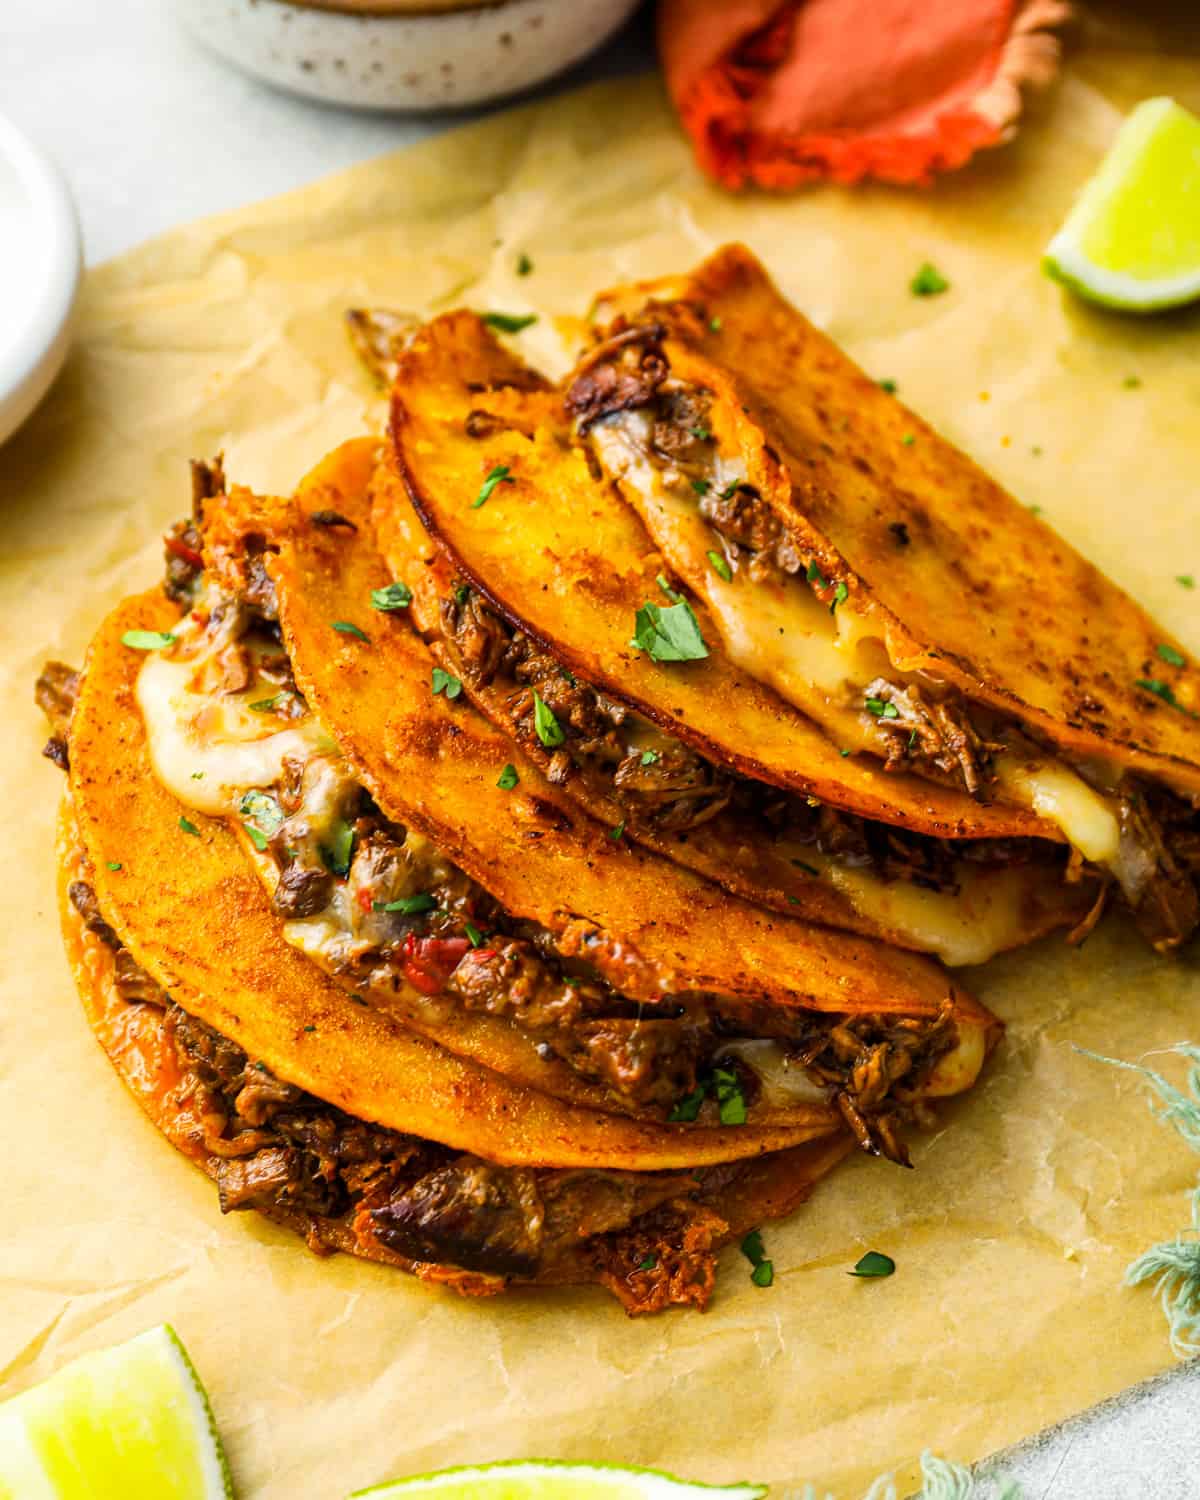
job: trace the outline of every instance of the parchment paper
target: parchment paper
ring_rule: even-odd
[[[1200,1033],[1196,962],[1153,958],[1121,924],[1107,924],[1076,954],[1052,941],[994,963],[976,976],[981,994],[1011,1025],[983,1084],[916,1147],[914,1173],[855,1159],[791,1223],[766,1230],[776,1284],[760,1290],[731,1249],[711,1312],[631,1322],[602,1294],[520,1295],[474,1305],[348,1258],[322,1262],[250,1214],[220,1219],[213,1191],[143,1120],[85,1029],[60,952],[52,905],[51,822],[60,776],[36,756],[44,731],[29,701],[34,672],[47,653],[77,660],[103,609],[159,573],[159,532],[187,507],[186,459],[225,448],[231,474],[256,486],[290,487],[330,445],[360,430],[378,409],[342,338],[341,309],[375,301],[426,312],[456,303],[548,315],[523,338],[527,353],[557,365],[590,293],[619,277],[667,273],[737,236],[758,252],[800,305],[1155,611],[1184,640],[1200,650],[1200,598],[1172,580],[1200,570],[1200,316],[1130,322],[1077,305],[1038,272],[1038,254],[1131,101],[1163,91],[1200,106],[1200,82],[1181,27],[1167,58],[1144,5],[1134,34],[1110,11],[1017,143],[929,193],[815,191],[784,201],[725,197],[700,182],[654,79],[607,85],[517,111],[276,201],[173,232],[89,276],[77,349],[51,400],[1,455],[0,671],[10,727],[1,774],[5,956],[0,972],[0,1158],[3,1162],[0,1370],[6,1395],[44,1377],[70,1356],[170,1319],[208,1381],[242,1495],[260,1500],[339,1495],[395,1474],[527,1454],[660,1465],[707,1480],[750,1477],[785,1486],[812,1477],[848,1495],[927,1445],[970,1461],[1170,1363],[1162,1317],[1150,1294],[1120,1289],[1125,1262],[1181,1225],[1194,1162],[1148,1112],[1134,1082],[1075,1054],[1072,1042],[1126,1057]],[[867,1247],[895,1256],[895,1277],[865,1284],[844,1274]],[[944,297],[915,299],[907,281],[927,258],[952,282]],[[531,276],[514,275],[521,251],[535,261]]]

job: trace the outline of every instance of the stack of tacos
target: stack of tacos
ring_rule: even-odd
[[[1013,665],[996,581],[990,654],[912,603],[940,567],[966,576],[967,500],[1007,525],[1009,502],[924,426],[922,471],[902,468],[890,401],[784,305],[743,251],[728,251],[682,283],[624,291],[598,303],[607,322],[567,383],[556,387],[514,358],[475,315],[357,323],[393,376],[391,438],[347,442],[287,497],[259,496],[196,464],[192,515],[169,535],[166,588],[124,602],[98,631],[81,674],[51,665],[38,685],[69,786],[60,823],[63,928],[85,1006],[100,1041],[158,1127],[216,1181],[222,1210],[253,1208],[298,1231],[315,1251],[356,1253],[478,1295],[521,1284],[603,1283],[631,1313],[708,1300],[719,1246],[793,1210],[853,1148],[907,1165],[907,1134],[977,1078],[1002,1028],[945,965],[978,961],[1056,929],[1081,935],[1116,889],[1159,947],[1181,942],[1194,869],[1185,738],[1159,726],[1130,742],[1129,702],[1100,691],[1075,659],[1076,694],[1096,693],[1104,719],[1056,738],[1055,696]],[[1106,646],[1132,646],[1145,618],[1041,528],[1059,581],[1104,591]],[[1121,826],[1112,850],[1075,819],[1074,778]],[[898,579],[877,556],[888,535],[901,554]]]

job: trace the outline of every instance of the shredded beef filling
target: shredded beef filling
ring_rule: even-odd
[[[732,807],[742,824],[756,825],[765,837],[793,839],[852,865],[868,867],[884,879],[905,879],[929,889],[953,891],[957,883],[955,864],[965,858],[977,863],[1008,866],[1057,856],[1035,840],[946,841],[873,822],[724,770],[673,739],[649,759],[622,735],[632,719],[629,709],[575,679],[535,642],[492,612],[475,592],[461,588],[441,600],[440,637],[451,653],[455,671],[480,689],[498,683],[527,742],[533,743],[533,691],[537,691],[564,731],[565,743],[550,756],[548,778],[563,783],[576,773],[619,803],[631,826],[657,834],[683,833]]]
[[[808,564],[771,506],[747,483],[713,483],[718,453],[709,427],[712,393],[672,378],[663,345],[664,329],[655,323],[629,328],[617,321],[616,332],[585,355],[567,391],[566,406],[582,434],[598,421],[631,410],[649,411],[653,422],[646,455],[658,466],[663,484],[687,493],[720,538],[727,562],[756,582],[804,577],[824,604],[833,601],[835,583]],[[1135,792],[1121,805],[1122,834],[1139,848],[1146,875],[1134,888],[1127,881],[1123,896],[1143,934],[1159,952],[1172,950],[1187,940],[1200,924],[1196,843],[1200,841],[1200,818],[1184,800],[1165,793]],[[962,694],[893,683],[881,677],[868,684],[863,700],[888,706],[875,722],[890,738],[884,766],[889,770],[913,768],[962,786],[970,795],[978,795],[992,778],[992,756],[1004,747],[980,728]],[[888,837],[882,865],[878,839],[872,865],[888,878],[908,878],[946,890],[951,859],[933,854],[927,840]],[[871,837],[846,828],[851,821],[838,814],[837,842],[853,844],[860,856]],[[1101,913],[1107,886],[1102,886],[1095,909],[1072,937],[1081,941]],[[1009,863],[1013,850],[1007,842],[991,842],[983,857]],[[902,522],[891,527],[902,547],[911,541]]]

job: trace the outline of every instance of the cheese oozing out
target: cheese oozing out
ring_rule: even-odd
[[[235,815],[245,792],[279,782],[287,757],[306,760],[315,753],[336,753],[337,747],[311,715],[282,730],[273,714],[253,710],[250,705],[273,691],[273,686],[258,682],[235,694],[215,691],[212,679],[218,657],[232,642],[231,634],[220,630],[206,634],[204,624],[188,616],[171,630],[176,642],[169,651],[149,652],[137,678],[136,697],[146,726],[151,762],[157,779],[186,806],[211,815]]]
[[[651,458],[652,420],[645,411],[629,411],[597,423],[589,432],[598,456],[610,475],[620,480],[660,550],[705,600],[734,664],[773,689],[824,728],[839,745],[879,755],[886,755],[890,735],[864,711],[864,689],[878,676],[909,682],[914,676],[892,662],[876,625],[848,599],[831,613],[802,578],[754,583],[738,572],[726,581],[712,566],[707,552],[721,549],[721,540],[698,510],[693,494],[665,485],[659,465]],[[1007,798],[1052,822],[1087,859],[1120,872],[1120,822],[1112,800],[1092,787],[1062,760],[1013,748],[995,756],[993,765]],[[713,454],[710,483],[719,490],[745,479],[744,465],[718,453]]]
[[[245,828],[241,805],[246,793],[275,785],[283,776],[285,759],[296,758],[318,773],[304,778],[309,791],[300,814],[314,830],[338,818],[349,774],[338,747],[311,712],[283,731],[273,727],[273,716],[251,709],[267,688],[260,680],[233,694],[219,689],[220,655],[236,638],[236,628],[207,630],[200,610],[171,629],[175,641],[169,650],[148,653],[137,680],[136,695],[146,727],[150,759],[156,777],[183,805],[206,814],[229,817]],[[325,966],[348,964],[372,947],[373,939],[348,880],[335,881],[327,907],[312,916],[281,923],[283,941]],[[765,1081],[767,1104],[783,1109],[824,1095],[799,1068],[789,1064],[784,1045],[770,1038],[730,1046],[752,1049],[745,1059]],[[977,1021],[959,1020],[957,1046],[938,1062],[919,1094],[931,1097],[967,1089],[980,1071],[986,1050],[983,1032]],[[883,903],[905,904],[906,893],[863,870],[846,871],[844,876]],[[274,860],[243,835],[243,848],[271,892],[280,876]],[[421,998],[422,1008],[430,1014],[451,1004],[444,996]],[[439,857],[432,844],[409,831],[431,858]],[[913,897],[950,902],[951,898],[913,890]],[[810,853],[805,858],[835,864]]]

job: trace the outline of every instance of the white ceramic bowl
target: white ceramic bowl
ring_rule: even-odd
[[[0,115],[0,307],[0,443],[10,436],[27,418],[45,394],[64,362],[69,345],[71,319],[80,280],[81,253],[79,232],[72,199],[59,172],[9,121]]]
[[[479,104],[524,90],[567,68],[603,43],[634,12],[636,0],[378,0],[174,0],[178,16],[197,39],[238,67],[280,87],[327,102],[372,109],[427,111]]]

